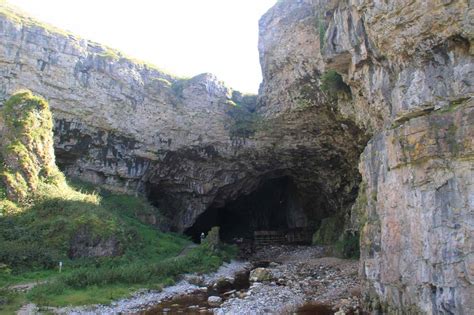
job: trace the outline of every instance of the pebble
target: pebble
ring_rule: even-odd
[[[226,300],[219,308],[213,310],[215,314],[221,315],[228,314],[269,314],[292,313],[309,301],[316,301],[333,305],[337,305],[339,310],[339,302],[344,303],[344,312],[358,308],[359,300],[348,300],[351,291],[359,285],[357,277],[358,263],[354,261],[341,260],[336,258],[322,258],[324,252],[321,248],[304,246],[295,248],[280,246],[265,249],[255,261],[264,261],[270,258],[278,261],[278,263],[270,263],[267,267],[277,281],[272,283],[264,282],[256,282],[251,285],[246,297],[238,293],[239,298]]]
[[[327,257],[323,258],[325,248],[306,246],[270,246],[255,254],[255,261],[270,261],[268,269],[277,281],[273,284],[266,282],[254,282],[247,292],[230,290],[226,292],[227,300],[221,302],[220,306],[211,310],[216,314],[245,314],[292,313],[300,306],[308,302],[318,302],[332,305],[341,312],[337,315],[350,313],[358,308],[360,291],[359,281],[357,277],[358,262]],[[198,277],[204,282],[194,285],[184,280],[171,287],[164,288],[162,292],[151,292],[141,291],[136,293],[132,298],[117,301],[108,306],[98,305],[91,307],[68,308],[60,309],[62,314],[99,314],[138,313],[161,301],[184,293],[199,292],[207,292],[207,286],[211,287],[220,279],[233,280],[234,273],[251,269],[251,264],[242,262],[233,262],[223,265],[216,273]],[[191,306],[189,310],[208,312],[198,306]],[[222,299],[216,296],[214,298]]]

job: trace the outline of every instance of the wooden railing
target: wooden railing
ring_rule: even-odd
[[[273,245],[282,244],[310,244],[311,242],[313,231],[306,229],[294,229],[290,230],[278,230],[254,231],[254,245],[258,247],[261,246]]]

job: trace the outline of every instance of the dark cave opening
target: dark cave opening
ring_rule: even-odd
[[[296,187],[290,177],[286,176],[284,177],[274,178],[265,180],[257,189],[249,194],[241,196],[235,200],[227,202],[223,207],[216,207],[212,206],[197,218],[193,226],[185,230],[185,234],[189,236],[197,243],[200,239],[201,232],[206,234],[213,226],[220,226],[220,238],[225,242],[232,242],[238,239],[253,240],[255,231],[271,231],[283,233],[303,229],[307,221],[299,202]]]

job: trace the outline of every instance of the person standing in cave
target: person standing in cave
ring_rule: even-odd
[[[200,243],[202,244],[203,243],[205,239],[205,235],[203,231],[200,236]]]

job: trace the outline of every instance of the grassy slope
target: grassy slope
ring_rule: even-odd
[[[159,215],[158,210],[149,205],[143,198],[115,194],[86,185],[68,183],[54,165],[49,165],[54,171],[51,177],[42,163],[48,155],[48,146],[52,146],[51,131],[38,134],[38,119],[43,122],[51,120],[47,103],[28,92],[21,92],[11,97],[0,111],[0,121],[6,126],[0,146],[0,313],[10,313],[26,301],[32,301],[40,305],[60,306],[105,303],[123,296],[139,288],[159,288],[173,283],[181,274],[191,272],[207,272],[216,269],[230,254],[225,250],[214,251],[204,245],[197,247],[184,256],[178,256],[191,241],[179,235],[161,232],[154,227],[143,224],[136,218],[143,213]],[[70,259],[68,254],[75,235],[86,230],[92,243],[113,238],[119,242],[122,255],[115,257]],[[38,281],[44,282],[26,294],[13,293],[8,287],[20,283],[30,283]],[[6,190],[7,184],[21,192],[27,192],[26,197],[8,200]],[[18,143],[22,145],[23,159],[10,152],[11,143]],[[59,273],[57,269],[60,260],[64,263],[63,272]],[[20,186],[13,181],[20,179],[28,183]],[[30,181],[35,183],[34,190],[30,187]],[[41,153],[42,159],[37,158]]]
[[[181,274],[191,272],[208,272],[214,270],[232,255],[232,249],[214,252],[205,246],[198,247],[185,256],[177,257],[191,241],[179,235],[161,232],[154,228],[143,224],[135,218],[137,212],[154,210],[143,199],[124,195],[117,195],[105,192],[101,196],[94,191],[85,194],[69,187],[71,191],[54,193],[54,189],[29,208],[17,215],[0,217],[0,263],[8,262],[8,270],[4,268],[0,275],[0,288],[5,288],[14,284],[48,280],[48,283],[38,286],[27,294],[9,294],[8,305],[0,305],[0,312],[4,311],[8,314],[8,308],[14,309],[26,299],[42,305],[60,306],[105,303],[127,295],[140,288],[159,288],[172,284]],[[72,231],[78,226],[85,223],[94,225],[97,235],[103,237],[111,233],[121,235],[125,249],[122,257],[108,258],[94,258],[71,260],[67,259],[67,248]],[[63,272],[59,274],[56,267],[59,260],[64,262]]]

